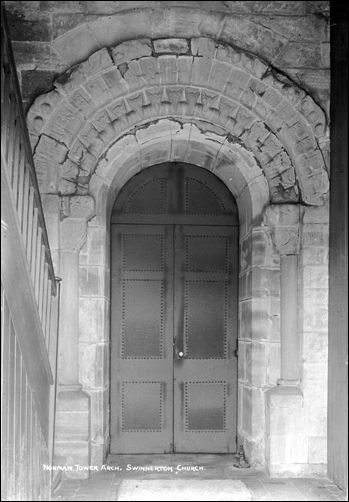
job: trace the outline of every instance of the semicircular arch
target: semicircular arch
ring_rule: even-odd
[[[328,193],[328,177],[321,148],[328,140],[327,124],[323,112],[306,93],[276,73],[259,59],[229,46],[204,38],[190,40],[187,54],[180,53],[179,49],[168,44],[170,53],[154,52],[154,41],[146,39],[123,43],[109,50],[102,49],[58,79],[54,90],[36,99],[28,113],[28,121],[42,192],[67,194],[87,192],[89,182],[99,160],[114,140],[152,121],[168,118],[207,124],[206,128],[223,135],[232,142],[243,145],[257,160],[268,182],[271,202],[301,202],[317,205],[322,204]],[[47,170],[47,159],[51,162],[51,169]]]

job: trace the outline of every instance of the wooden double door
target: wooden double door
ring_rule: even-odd
[[[237,226],[183,225],[178,224],[152,225],[115,224],[111,226],[112,276],[112,295],[111,312],[112,328],[111,345],[111,453],[153,453],[190,452],[231,453],[236,451],[237,361],[236,355],[237,333],[237,240]]]

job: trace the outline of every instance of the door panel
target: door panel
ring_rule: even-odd
[[[175,300],[174,320],[175,342],[174,381],[174,450],[180,452],[236,452],[236,405],[237,361],[234,355],[237,337],[237,227],[213,227],[177,226],[175,230],[175,264],[174,268]]]
[[[112,225],[112,273],[111,400],[111,453],[212,452],[210,453],[236,452],[236,401],[237,367],[234,353],[237,339],[237,227],[173,225],[119,225]]]
[[[173,244],[173,227],[158,225],[111,225],[112,268],[111,349],[111,453],[160,453],[172,451],[173,433]]]

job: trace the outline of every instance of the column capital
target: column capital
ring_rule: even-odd
[[[62,213],[63,217],[78,218],[88,220],[95,215],[95,205],[94,198],[89,195],[80,196],[82,195],[74,195],[72,196],[66,196],[62,197]]]
[[[281,205],[272,205],[267,208],[262,222],[269,227],[271,232],[272,241],[280,255],[293,255],[299,253],[300,237],[300,226],[301,208],[299,205],[289,204],[285,204]]]
[[[94,200],[91,196],[88,195],[84,196],[78,196],[62,197],[62,212],[65,217],[61,223],[61,246],[63,251],[73,251],[78,252],[86,241],[87,235],[87,222],[94,214]]]

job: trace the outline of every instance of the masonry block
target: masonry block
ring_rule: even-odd
[[[109,303],[105,298],[91,297],[85,296],[87,297],[80,297],[79,304],[79,337],[80,341],[88,342],[106,341],[109,336],[107,331],[108,327]]]
[[[324,266],[319,266],[307,265],[303,267],[303,276],[304,286],[308,288],[319,288],[324,289],[328,287],[328,268]]]
[[[326,205],[318,207],[304,207],[303,222],[305,224],[324,224],[328,223],[329,219],[329,208],[327,203]]]
[[[50,16],[45,13],[40,13],[36,12],[35,15],[29,13],[25,16],[17,10],[13,9],[9,9],[7,12],[7,18],[10,34],[11,32],[11,39],[18,41],[50,41],[52,36]],[[13,2],[6,2],[9,4]]]
[[[127,41],[120,44],[116,46],[111,49],[111,53],[116,66],[126,63],[134,59],[138,59],[142,57],[150,56],[152,53],[152,48],[150,39],[139,39],[137,40]]]
[[[264,296],[278,296],[280,289],[280,272],[279,270],[254,267],[251,272],[252,275],[251,296],[261,297]]]
[[[281,375],[280,373],[281,369],[281,357],[280,342],[274,342],[269,344],[269,357],[267,367],[267,385],[276,385]]]
[[[308,464],[309,458],[308,429],[307,416],[305,412],[303,395],[299,388],[295,387],[290,387],[278,386],[266,392],[266,395],[267,468],[271,475],[285,475],[286,471],[290,476],[295,475],[302,475],[302,470],[298,468],[300,464]]]
[[[106,241],[105,232],[103,228],[98,226],[92,225],[88,225],[88,229],[87,242],[82,248],[79,256],[80,264],[97,265],[104,265],[106,258]]]
[[[303,229],[302,242],[302,248],[311,247],[317,247],[319,246],[328,247],[329,231],[328,225],[324,224],[306,224]]]
[[[267,381],[268,358],[269,350],[269,343],[259,343],[252,341],[251,364],[251,378],[250,383],[254,386],[260,387],[266,385]]]
[[[327,436],[309,436],[309,464],[327,464]]]
[[[79,268],[79,286],[80,296],[88,297],[95,296],[99,297],[106,296],[107,291],[106,290],[105,280],[106,272],[104,267],[100,266],[82,266],[82,264]]]
[[[259,388],[247,386],[243,386],[242,391],[242,422],[241,426],[245,436],[253,440],[259,438],[263,433],[265,421],[264,414],[264,404],[263,391]]]
[[[311,404],[311,402],[316,400],[309,399],[305,401],[306,406],[305,411],[307,423],[307,431],[309,435],[314,436],[326,436],[327,432],[327,406],[321,406],[321,401],[318,401]]]
[[[153,41],[154,50],[156,54],[187,54],[189,50],[189,44],[188,40],[184,39],[176,38],[170,38],[168,39],[159,39]]]
[[[108,431],[109,413],[109,388],[101,390],[90,390],[89,392],[91,403],[91,441],[103,443],[105,435]]]
[[[89,445],[90,435],[90,400],[88,395],[84,392],[80,390],[59,390],[57,397],[56,425],[55,446],[55,455],[65,458],[64,464],[72,466],[76,464],[85,465],[90,465],[90,449]],[[64,474],[68,477],[73,478],[84,479],[88,477],[88,471],[75,471],[66,471]]]
[[[109,345],[102,343],[85,342],[81,341],[79,344],[79,377],[81,382],[85,388],[90,388],[95,389],[104,387],[108,381],[109,377],[109,362],[108,355]]]
[[[56,74],[51,70],[22,70],[21,72],[22,94],[22,98],[24,101],[31,100],[35,97],[44,92],[48,89],[52,87],[52,82]]]
[[[289,42],[280,54],[276,57],[275,62],[278,66],[285,67],[300,67],[321,68],[326,67],[326,63],[322,63],[321,52],[321,47],[320,43],[304,44],[297,42]]]
[[[64,458],[65,460],[64,465],[73,466],[73,471],[63,471],[63,477],[70,479],[89,479],[89,471],[87,467],[90,465],[90,447],[89,442],[74,441],[70,440],[71,441],[55,441],[55,456]]]
[[[248,438],[246,437],[242,437],[242,442],[245,455],[248,462],[252,465],[256,467],[264,466],[265,462],[265,450],[264,441],[262,437],[255,439]]]

